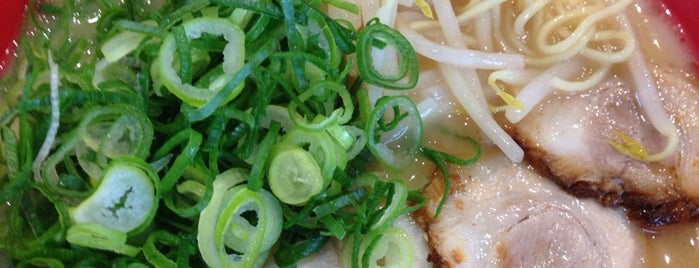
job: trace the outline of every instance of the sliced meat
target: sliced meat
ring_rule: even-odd
[[[428,205],[417,216],[428,232],[428,241],[434,252],[430,259],[440,267],[637,267],[643,250],[636,230],[620,211],[602,206],[593,199],[578,199],[568,194],[554,183],[540,176],[529,166],[512,163],[498,151],[485,154],[474,166],[462,168],[452,168],[452,190],[440,215],[436,218],[432,217],[443,190],[443,180],[437,178],[423,191],[428,198]]]
[[[656,226],[686,221],[699,215],[699,141],[696,136],[699,131],[699,96],[694,86],[679,77],[666,73],[659,82],[665,108],[680,132],[679,148],[674,154],[662,161],[649,163],[633,159],[621,153],[609,145],[608,141],[619,141],[615,133],[620,132],[630,136],[643,144],[650,153],[663,151],[667,139],[656,131],[646,119],[636,100],[634,90],[616,78],[587,93],[570,95],[562,94],[550,96],[537,110],[533,110],[526,118],[511,129],[511,133],[525,150],[530,162],[548,177],[553,178],[578,197],[596,197],[605,205],[622,205],[629,209],[630,216],[649,226]]]

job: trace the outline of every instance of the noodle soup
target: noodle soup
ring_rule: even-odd
[[[522,140],[514,135],[519,125],[545,108],[547,104],[560,99],[583,98],[607,82],[631,85],[644,126],[655,131],[661,142],[649,145],[629,132],[618,131],[618,135],[608,140],[608,145],[629,162],[664,163],[683,145],[674,116],[666,111],[662,98],[657,97],[657,80],[679,79],[691,86],[698,86],[694,69],[695,63],[662,12],[649,1],[614,0],[570,1],[498,0],[444,1],[361,1],[351,1],[361,10],[356,14],[323,5],[323,12],[344,20],[337,25],[353,25],[360,29],[377,16],[405,36],[420,56],[419,81],[414,90],[390,92],[376,85],[364,85],[370,104],[385,96],[407,95],[414,101],[424,124],[424,145],[460,158],[468,158],[485,149],[485,155],[504,154],[510,162],[522,163],[524,170],[533,170],[537,164],[532,161],[530,148],[521,147]],[[634,219],[624,218],[641,240],[644,254],[639,261],[647,267],[694,266],[698,264],[699,227],[694,218],[668,222],[668,226],[650,226]],[[424,155],[410,155],[412,161],[402,169],[392,169],[376,160],[366,164],[372,176],[361,177],[360,184],[375,176],[386,181],[397,178],[405,180],[405,189],[420,191],[437,177],[440,168]],[[398,74],[402,60],[391,45],[386,48],[374,48],[374,67],[379,73]],[[89,11],[75,18],[72,30],[86,36],[105,34],[91,30],[101,11],[87,4],[83,8]],[[163,100],[152,103],[168,108],[149,112],[165,114],[169,124],[159,124],[157,131],[166,131],[178,123],[176,115],[193,111],[191,106],[171,107]],[[4,112],[20,98],[23,89],[14,85],[15,77],[4,81],[0,112]],[[190,216],[157,223],[171,230],[189,230],[196,234],[196,225]],[[90,42],[77,44],[85,47],[78,64],[100,65],[100,52]],[[328,246],[333,265],[352,256],[351,247],[342,246],[344,240],[333,240],[337,247]],[[196,178],[202,174],[202,166],[215,165],[197,157],[196,168],[189,169],[182,175]],[[114,129],[97,123],[85,140],[94,142],[95,137]],[[420,264],[441,265],[434,253],[420,252]],[[150,96],[166,96],[168,101],[180,101],[161,85]],[[196,198],[205,187],[202,183],[199,188],[186,190],[182,185],[183,198]],[[141,82],[161,79],[156,77],[145,78],[132,73],[120,73],[112,69],[112,75],[122,74]],[[214,50],[222,48],[221,39],[195,44]],[[26,72],[30,63],[26,62],[13,67],[10,75]],[[162,167],[174,156],[163,156],[147,164]],[[90,177],[99,177],[98,163],[86,165]],[[623,208],[620,201],[605,209],[622,213],[635,208]],[[306,199],[284,207],[285,211],[301,212],[294,207],[311,201]],[[123,118],[120,126],[137,128],[137,120]],[[194,17],[216,14],[221,10],[204,10],[194,11]],[[67,172],[89,160],[75,158],[73,164],[64,166]],[[398,127],[396,140],[407,139],[402,136],[411,125]],[[227,154],[222,166],[243,160]],[[125,62],[128,67],[146,70],[139,61]],[[136,53],[151,53],[159,39],[154,42]],[[0,207],[0,213],[6,214],[13,206],[9,203]],[[233,111],[225,116],[246,118],[242,112]],[[312,144],[312,139],[297,134],[296,139]],[[428,239],[427,243],[434,249],[442,242]],[[79,149],[85,151],[96,145],[85,142]],[[158,30],[150,24],[138,22],[146,30]],[[190,124],[196,127],[216,120],[204,120]],[[231,137],[245,129],[227,129]],[[400,218],[402,224],[415,225],[410,219]],[[389,229],[395,237],[404,236],[396,229]],[[421,240],[424,235],[418,229],[414,240]],[[357,77],[357,69],[342,69]],[[266,242],[266,250],[273,250],[272,242]],[[298,29],[326,27],[304,25]],[[206,153],[216,152],[213,147],[206,147]],[[268,110],[272,114],[286,114],[277,110]],[[190,234],[187,244],[198,238]],[[255,265],[263,263],[265,251]],[[157,66],[152,68],[153,73],[162,73]],[[78,119],[71,117],[65,120],[69,124]],[[196,259],[195,264],[204,265],[203,259]],[[213,125],[205,130],[209,133],[216,129]],[[132,238],[137,244],[146,238]],[[226,224],[210,224],[212,229]],[[417,243],[420,250],[426,250],[422,243]],[[49,78],[43,77],[41,81],[47,85]],[[28,36],[41,32],[30,30]],[[50,21],[56,19],[49,16],[43,19]],[[390,258],[377,260],[377,265]],[[472,139],[480,143],[473,147]],[[10,224],[0,219],[0,225]]]

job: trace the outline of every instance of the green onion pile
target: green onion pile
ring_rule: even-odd
[[[401,178],[381,180],[366,169],[370,162],[377,162],[388,169],[400,169],[421,154],[434,161],[445,175],[448,163],[467,165],[479,158],[460,159],[423,146],[422,121],[412,100],[400,94],[387,94],[374,103],[369,101],[366,84],[389,90],[413,89],[419,75],[417,55],[402,34],[376,20],[356,30],[346,21],[332,19],[321,11],[326,4],[357,13],[358,7],[343,1],[295,1],[171,0],[151,8],[142,1],[99,1],[91,3],[38,1],[30,4],[27,24],[34,36],[20,39],[20,54],[13,71],[4,77],[1,84],[9,90],[0,101],[0,214],[0,250],[11,258],[15,266],[82,267],[259,267],[271,260],[281,267],[292,267],[333,239],[345,241],[341,260],[347,267],[412,266],[411,243],[393,223],[399,216],[419,209],[426,201],[420,193],[409,189]],[[398,73],[384,73],[374,67],[372,53],[393,46],[399,54]],[[74,32],[76,20],[99,14],[93,34]],[[388,141],[383,137],[401,126],[407,127],[400,139]],[[401,247],[389,250],[387,242]]]

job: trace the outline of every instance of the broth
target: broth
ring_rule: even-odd
[[[684,224],[679,224],[654,230],[642,230],[647,246],[645,263],[647,267],[696,267],[699,263],[698,257],[699,255],[699,224],[695,223],[688,223]]]

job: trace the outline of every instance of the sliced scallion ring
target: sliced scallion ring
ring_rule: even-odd
[[[307,151],[300,147],[287,144],[278,144],[273,150],[270,157],[271,159],[269,166],[267,178],[272,192],[283,202],[292,205],[299,205],[304,203],[323,190],[324,182],[320,167],[312,155]]]
[[[245,52],[244,46],[245,42],[245,33],[236,25],[228,20],[220,18],[203,17],[186,21],[182,25],[187,38],[191,40],[201,37],[205,33],[215,35],[221,35],[227,42],[222,52],[223,56],[223,74],[212,81],[207,88],[200,88],[188,83],[184,83],[173,66],[175,59],[175,53],[177,49],[175,35],[170,33],[166,36],[160,49],[158,60],[160,77],[166,88],[184,102],[195,107],[200,107],[216,96],[216,95],[233,77],[242,67],[244,62]],[[224,102],[228,102],[234,98],[242,91],[244,84],[241,84],[226,97]]]
[[[124,31],[117,34],[113,37],[106,41],[100,48],[100,50],[103,54],[107,62],[112,63],[117,61],[127,55],[133,51],[138,47],[140,42],[148,36],[144,33],[129,31]],[[157,23],[154,21],[145,21],[143,24],[153,26]]]
[[[423,140],[423,132],[422,121],[418,110],[412,100],[405,96],[387,96],[381,98],[377,101],[376,105],[370,116],[365,129],[368,140],[367,146],[372,153],[383,163],[391,168],[398,169],[410,163],[418,153]]]
[[[337,142],[336,143],[327,131],[307,131],[300,128],[294,128],[285,134],[280,142],[306,148],[317,161],[321,168],[325,186],[329,184],[336,168],[344,169],[348,163],[347,155]]]
[[[202,212],[199,221],[197,239],[200,252],[206,264],[212,267],[260,267],[280,235],[282,227],[282,214],[279,202],[272,194],[263,189],[256,191],[249,190],[246,185],[241,183],[247,180],[248,175],[243,169],[231,169],[217,176],[214,182],[214,192],[211,200]]]
[[[335,92],[340,98],[342,102],[342,106],[334,110],[329,114],[324,114],[315,118],[314,117],[314,122],[308,122],[297,113],[298,103],[292,102],[288,105],[289,116],[296,126],[313,131],[322,130],[327,128],[332,125],[345,124],[351,119],[354,109],[353,101],[349,92],[345,86],[336,82],[327,80],[314,83],[311,87],[297,97],[300,101],[304,101],[322,94],[334,95]]]
[[[88,223],[95,223],[125,233],[138,232],[144,229],[154,216],[158,206],[158,200],[156,196],[156,190],[157,176],[148,164],[137,158],[120,158],[113,160],[112,164],[106,169],[95,192],[74,209],[71,214],[73,221],[79,224]]]
[[[357,54],[358,68],[360,75],[365,82],[388,89],[404,90],[414,88],[417,83],[419,74],[418,69],[418,60],[413,48],[405,37],[401,33],[387,25],[379,23],[370,23],[359,34],[357,42]],[[374,63],[376,61],[372,56],[371,50],[376,49],[383,49],[388,45],[394,46],[399,58],[398,73],[394,74],[387,73],[383,73],[375,68]]]
[[[370,234],[366,237],[364,246],[366,251],[364,252],[362,262],[370,265],[365,267],[372,267],[374,263],[377,267],[380,262],[382,267],[409,267],[413,266],[415,255],[415,247],[412,238],[402,229],[394,226],[387,229],[380,234]]]
[[[390,224],[394,222],[396,218],[402,214],[403,210],[406,206],[408,195],[408,190],[406,185],[404,181],[400,180],[394,180],[389,182],[392,186],[389,191],[389,198],[386,205],[381,210],[382,212],[379,217],[376,221],[371,227],[372,230],[379,230]]]
[[[352,237],[344,242],[345,245],[341,253],[340,260],[343,267],[412,267],[415,259],[415,246],[412,237],[406,233],[404,229],[394,226],[390,226],[384,229],[370,232],[362,236]],[[353,245],[355,242],[354,238],[359,238],[357,255],[353,256]],[[356,258],[356,263],[352,258]]]
[[[269,250],[276,242],[282,230],[282,214],[281,207],[278,200],[270,193],[264,189],[253,191],[247,188],[246,185],[241,185],[228,190],[226,193],[229,199],[226,205],[222,210],[216,226],[215,233],[223,235],[215,237],[217,244],[223,242],[226,246],[243,255],[249,253],[254,252],[261,253]],[[255,216],[246,216],[253,212]]]

